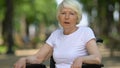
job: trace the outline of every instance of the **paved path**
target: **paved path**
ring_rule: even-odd
[[[17,50],[15,53],[15,55],[0,55],[0,68],[13,68],[13,65],[20,57],[25,56],[31,55],[38,51],[37,49],[32,49],[30,50]],[[105,48],[102,48],[101,52],[102,52],[103,57],[103,61],[102,61],[104,65],[104,67],[102,68],[120,68],[120,56],[116,57],[109,57],[108,54],[109,54],[108,51],[104,50],[103,49]],[[45,65],[49,65],[49,62],[47,61],[43,63],[47,64]]]

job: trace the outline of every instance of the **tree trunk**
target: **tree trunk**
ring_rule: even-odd
[[[2,31],[2,36],[3,34],[5,44],[8,46],[7,54],[13,54],[14,52],[12,46],[14,45],[13,34],[13,8],[14,10],[13,5],[13,0],[5,0],[6,5],[5,3],[6,6],[6,10],[5,17],[2,23],[3,28]]]

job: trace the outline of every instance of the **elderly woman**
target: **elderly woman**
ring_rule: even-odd
[[[41,47],[39,51],[34,55],[32,56],[24,57],[20,59],[15,63],[14,68],[25,68],[27,62],[28,63],[33,64],[37,64],[41,63],[51,56],[52,54],[56,63],[55,66],[57,68],[81,68],[81,67],[83,63],[94,64],[100,64],[101,62],[101,56],[98,50],[98,48],[96,42],[95,36],[91,28],[87,27],[77,27],[76,25],[80,22],[82,15],[80,4],[75,0],[64,0],[58,7],[57,16],[57,20],[58,18],[59,23],[62,27],[63,28],[59,28],[53,32],[52,33],[48,39],[46,41],[45,45]]]

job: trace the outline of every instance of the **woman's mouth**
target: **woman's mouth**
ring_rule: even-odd
[[[70,22],[63,22],[66,24],[70,24]]]

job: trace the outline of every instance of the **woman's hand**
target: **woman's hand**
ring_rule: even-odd
[[[83,63],[82,59],[83,61],[82,57],[79,57],[75,59],[71,67],[72,68],[82,68],[82,63]]]
[[[14,68],[26,68],[26,58],[22,58],[20,59],[14,64]]]

